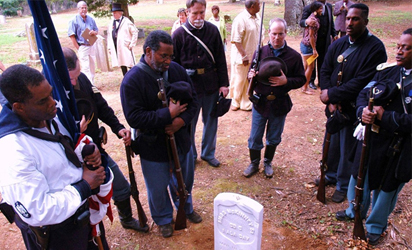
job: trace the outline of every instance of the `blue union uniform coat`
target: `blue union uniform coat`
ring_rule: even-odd
[[[384,107],[384,112],[381,121],[376,124],[380,126],[379,133],[370,132],[368,158],[367,162],[369,177],[369,186],[370,190],[378,189],[382,185],[381,190],[388,192],[395,190],[401,184],[409,181],[412,177],[412,91],[411,74],[407,76],[403,80],[403,92],[395,88],[395,83],[400,82],[402,67],[395,66],[378,72],[372,80],[377,83],[372,86],[382,85],[382,90],[386,82],[388,91],[391,86],[395,91],[394,95],[389,95],[375,99],[374,105]],[[363,108],[367,106],[369,98],[369,88],[365,88],[359,95],[357,101],[358,112],[358,117],[361,117]],[[399,138],[402,139],[400,147],[401,153],[393,157],[389,156],[392,151],[390,148],[395,146]],[[404,110],[403,103],[404,101],[407,113]]]

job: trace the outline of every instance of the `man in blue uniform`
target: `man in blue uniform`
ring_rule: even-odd
[[[348,117],[347,122],[342,124],[341,129],[337,132],[332,134],[331,139],[330,151],[339,148],[340,153],[337,165],[330,166],[326,173],[326,183],[336,183],[336,189],[332,197],[332,201],[339,203],[344,201],[349,183],[351,166],[351,153],[356,141],[353,136],[354,124],[356,120],[355,105],[356,99],[359,93],[370,81],[374,76],[376,66],[386,61],[387,57],[385,48],[382,42],[367,30],[369,8],[364,4],[355,4],[349,7],[349,11],[347,15],[347,35],[334,42],[329,48],[324,61],[321,71],[321,92],[320,99],[326,106],[326,114],[329,116],[334,113],[337,109]],[[335,153],[329,153],[331,157]]]
[[[126,74],[121,84],[120,95],[124,114],[129,125],[141,132],[137,138],[142,169],[147,189],[149,206],[153,220],[159,227],[163,237],[170,237],[173,233],[172,223],[173,219],[173,207],[167,189],[169,185],[175,206],[179,204],[173,189],[176,189],[177,184],[171,174],[175,172],[168,154],[167,135],[175,135],[182,173],[187,190],[189,194],[184,208],[188,219],[194,223],[200,223],[202,219],[199,214],[194,211],[191,192],[194,180],[194,161],[190,135],[190,125],[197,111],[197,98],[191,81],[184,69],[178,64],[171,61],[173,57],[173,45],[171,37],[166,32],[159,30],[150,33],[143,46],[144,53],[139,63]],[[162,106],[162,102],[158,97],[159,88],[157,80],[161,78],[165,81],[165,86],[171,87],[175,83],[182,82],[190,87],[191,101],[182,104],[180,100],[171,100],[166,108]]]
[[[197,112],[192,123],[192,139],[194,158],[197,159],[197,152],[195,144],[195,133],[200,111],[202,112],[202,120],[204,124],[201,147],[201,159],[209,163],[210,166],[217,167],[221,164],[215,157],[218,118],[210,115],[212,110],[216,103],[221,93],[225,98],[229,91],[229,87],[228,73],[225,55],[224,46],[217,27],[210,23],[204,20],[206,5],[206,0],[187,0],[186,6],[188,10],[188,20],[183,26],[175,31],[172,36],[174,45],[174,52],[175,56],[174,61],[178,63],[185,68],[193,83],[198,97],[198,103]]]
[[[270,179],[273,175],[272,162],[277,146],[281,141],[281,137],[283,130],[287,113],[292,109],[292,102],[288,93],[290,90],[300,88],[306,81],[301,55],[293,49],[288,46],[285,40],[287,33],[287,25],[284,19],[276,18],[270,21],[269,28],[269,44],[261,48],[261,56],[260,73],[256,77],[256,83],[255,91],[259,98],[258,104],[254,104],[252,112],[252,126],[250,136],[248,140],[248,145],[250,153],[251,163],[244,172],[244,177],[249,177],[259,171],[259,164],[261,157],[261,151],[264,147],[263,140],[264,131],[266,130],[266,146],[264,156],[264,175]],[[252,68],[248,76],[250,78],[255,76],[256,72]],[[268,69],[273,67],[278,68],[273,72]],[[277,66],[280,64],[282,71]],[[263,72],[264,68],[268,70]],[[265,63],[266,59],[270,60]]]
[[[380,242],[381,234],[385,232],[388,224],[388,218],[395,207],[399,193],[403,187],[412,177],[412,28],[403,32],[397,44],[396,59],[396,65],[388,67],[378,67],[378,71],[368,86],[360,92],[357,101],[357,115],[362,124],[371,124],[380,130],[371,131],[368,140],[368,158],[366,162],[367,169],[364,184],[361,216],[365,218],[370,206],[370,196],[372,190],[372,211],[366,220],[367,238],[372,246]],[[346,210],[337,212],[335,217],[339,220],[353,219],[355,215],[353,201],[355,194],[357,171],[360,160],[356,160],[348,191],[349,206]],[[374,108],[372,112],[368,110],[369,91],[373,87]],[[362,126],[360,131],[364,131]]]

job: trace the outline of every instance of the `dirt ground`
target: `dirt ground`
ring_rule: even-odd
[[[256,200],[264,206],[263,230],[261,250],[290,249],[368,249],[365,243],[352,240],[353,223],[336,221],[335,212],[347,208],[347,203],[336,204],[329,199],[334,191],[334,187],[327,187],[327,205],[322,204],[316,200],[317,188],[313,181],[319,174],[319,162],[325,125],[324,106],[319,100],[319,94],[307,95],[293,89],[290,93],[294,105],[287,117],[281,143],[278,147],[273,161],[274,177],[267,180],[261,172],[248,179],[241,175],[249,163],[247,141],[251,125],[251,112],[241,111],[231,111],[219,119],[216,156],[222,163],[219,168],[213,168],[201,160],[197,161],[193,196],[195,210],[203,217],[203,222],[199,224],[188,223],[185,230],[175,231],[173,237],[165,239],[161,237],[157,226],[153,223],[150,215],[145,186],[138,158],[133,159],[141,202],[149,220],[150,232],[146,234],[123,229],[117,218],[111,223],[108,219],[104,219],[108,243],[112,249],[214,249],[213,201],[217,194],[223,192],[233,192],[242,194]],[[412,249],[412,182],[408,182],[401,193],[395,210],[391,215],[384,242],[378,245],[376,249]],[[121,80],[120,71],[116,69],[112,72],[98,72],[95,79],[96,85],[114,109],[120,121],[126,124],[119,99],[119,84]],[[24,249],[24,245],[19,231],[15,225],[11,225],[0,215],[0,249]],[[128,178],[127,166],[122,142],[112,135],[110,129],[105,125],[110,136],[106,149]],[[375,25],[375,30],[387,30],[387,35],[381,38],[387,48],[390,61],[394,61],[391,45],[395,43],[403,29],[408,28],[390,24]],[[370,4],[371,12],[383,13],[384,7],[404,11],[411,10],[411,2],[390,5],[376,3]],[[287,41],[289,46],[298,50],[301,36],[288,36]],[[198,146],[201,141],[202,124],[198,125],[196,139]],[[63,46],[70,46],[68,39],[63,39]],[[115,206],[113,206],[114,216],[118,218]],[[136,204],[132,201],[134,214]],[[108,84],[111,78],[115,84]],[[227,51],[228,63],[230,52]]]

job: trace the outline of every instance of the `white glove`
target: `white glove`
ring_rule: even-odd
[[[357,140],[362,140],[364,139],[365,127],[365,126],[360,123],[359,123],[357,127],[355,129],[353,135]]]

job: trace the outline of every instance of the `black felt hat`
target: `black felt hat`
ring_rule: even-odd
[[[260,83],[267,85],[271,85],[271,84],[268,79],[272,76],[280,76],[282,70],[284,74],[287,74],[287,67],[285,62],[281,59],[277,57],[266,57],[260,61],[260,67],[259,65],[258,75],[256,76],[256,80]]]
[[[375,105],[383,106],[390,102],[396,98],[400,92],[401,84],[395,82],[395,81],[388,79],[382,79],[374,84],[373,89],[373,96]]]
[[[112,3],[112,10],[111,10],[112,12],[117,11],[123,11],[121,3]]]
[[[187,82],[183,81],[179,81],[177,82],[171,83],[167,88],[166,90],[167,94],[167,99],[171,98],[176,101],[180,101],[182,103],[180,104],[190,103],[192,100],[192,90],[191,85]]]
[[[83,115],[85,115],[85,118],[88,122],[89,123],[92,119],[94,115],[94,110],[93,105],[90,101],[86,99],[80,98],[81,99],[76,99],[76,103],[79,116],[80,121],[81,120]]]

